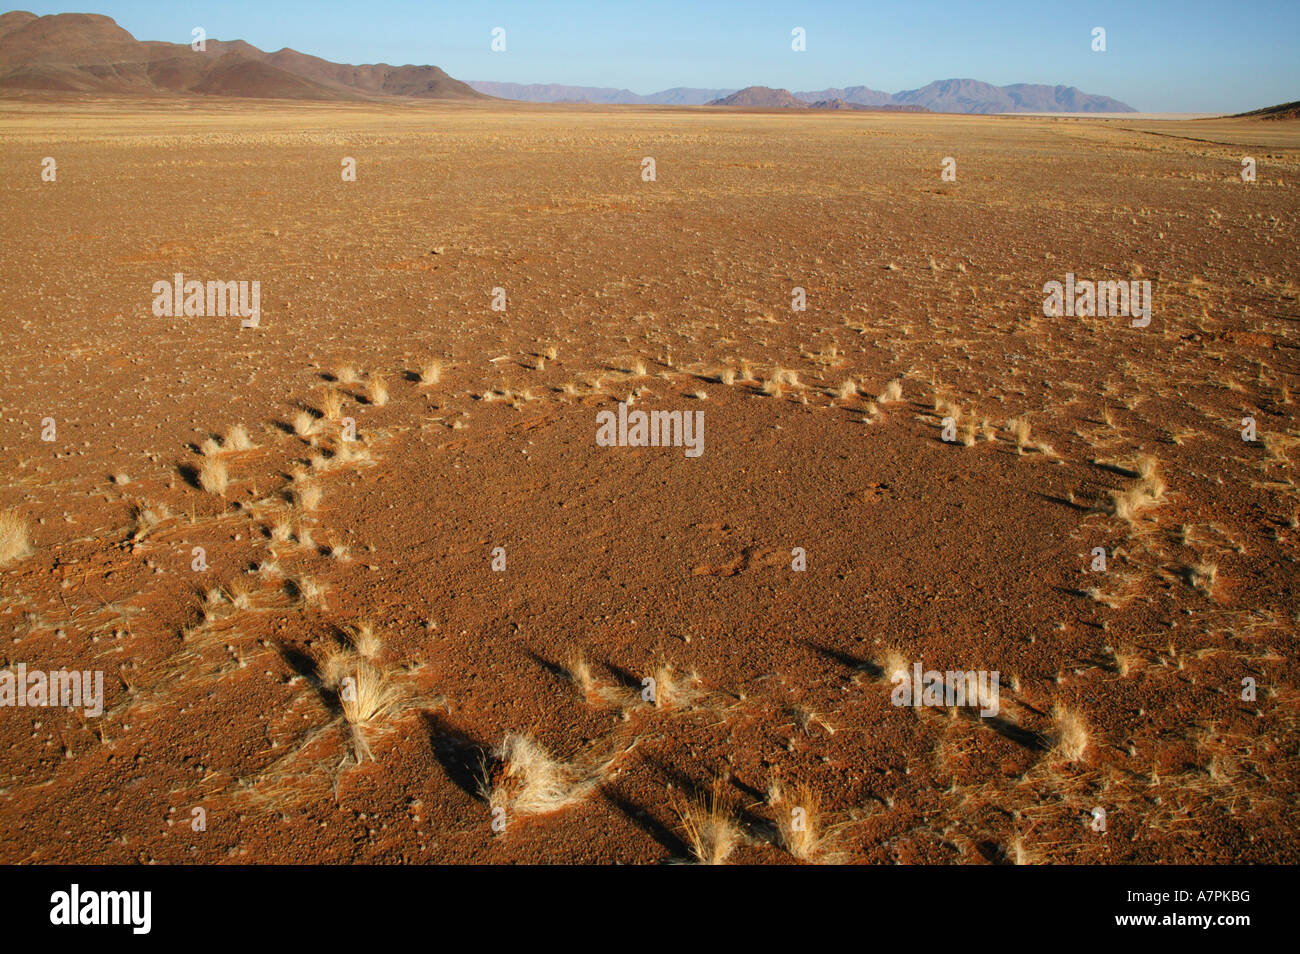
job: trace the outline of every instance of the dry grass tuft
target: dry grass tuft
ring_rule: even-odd
[[[361,762],[368,756],[374,760],[366,735],[398,709],[402,696],[383,670],[351,650],[335,646],[317,666],[323,686],[336,693],[343,718],[350,731],[357,761]]]
[[[322,400],[322,413],[325,418],[331,420],[337,420],[342,412],[344,398],[342,393],[336,388],[330,387],[325,389]]]
[[[888,383],[877,398],[877,403],[883,404],[888,403],[896,403],[903,400],[903,392],[901,379],[895,379]]]
[[[241,425],[236,424],[228,428],[223,439],[224,449],[228,451],[245,451],[255,449],[255,445],[252,442],[245,428]]]
[[[569,656],[564,666],[565,674],[582,692],[585,698],[590,699],[597,693],[598,687],[590,667],[581,652],[576,651]]]
[[[15,510],[0,511],[0,567],[30,555],[33,551],[26,519]]]
[[[883,680],[892,682],[895,675],[900,672],[907,674],[912,666],[908,659],[897,646],[891,646],[885,648],[882,656],[877,663]]]
[[[787,799],[784,792],[779,793],[776,800],[778,805],[777,820],[781,846],[795,858],[807,862],[836,860],[833,855],[828,854],[829,832],[824,829],[818,797],[806,783],[801,783],[793,799]]]
[[[1137,464],[1139,479],[1123,491],[1111,491],[1113,514],[1128,523],[1133,523],[1138,519],[1143,511],[1161,502],[1166,490],[1166,484],[1158,469],[1158,464],[1153,457],[1143,457]]]
[[[375,660],[382,650],[382,639],[375,633],[373,625],[365,620],[348,629],[348,637],[354,649],[364,658],[371,661]]]
[[[1141,656],[1130,648],[1125,647],[1113,651],[1114,666],[1117,673],[1121,676],[1125,677],[1135,670],[1142,660]]]
[[[1080,761],[1089,745],[1089,734],[1087,726],[1081,715],[1058,703],[1052,709],[1052,753],[1059,758],[1072,762]]]
[[[608,763],[590,770],[556,760],[531,736],[521,733],[508,733],[493,754],[498,764],[490,773],[485,768],[479,783],[479,791],[492,808],[503,808],[509,813],[528,815],[549,814],[563,809],[584,799],[598,787]]]
[[[314,511],[318,506],[322,498],[322,492],[319,485],[309,483],[294,489],[293,494],[295,504],[303,511]]]
[[[288,514],[284,512],[279,512],[275,516],[270,526],[268,531],[273,542],[281,543],[287,542],[291,534],[292,526],[290,518]]]
[[[679,677],[670,664],[659,664],[653,673],[654,701],[655,707],[661,709],[688,706],[698,697],[699,693],[695,687],[699,684],[699,677],[693,673]]]
[[[1218,573],[1218,566],[1214,563],[1200,562],[1185,569],[1185,577],[1191,586],[1206,596],[1212,596]]]
[[[132,540],[137,541],[142,539],[155,527],[170,516],[168,508],[164,505],[159,504],[146,506],[142,504],[136,506],[132,511],[133,527]],[[1,558],[0,563],[4,563]]]
[[[702,793],[692,800],[686,801],[674,808],[692,855],[698,864],[715,865],[725,864],[741,837],[734,815],[724,795],[724,779],[718,776],[714,781],[710,792],[706,795]]]
[[[1012,840],[1008,854],[1015,865],[1030,865],[1039,863],[1037,857],[1027,846],[1022,836],[1017,834]]]
[[[303,601],[308,606],[317,606],[323,609],[327,608],[325,598],[326,586],[317,582],[306,575],[301,575],[292,581],[293,590]]]
[[[1031,425],[1027,419],[1020,417],[1012,420],[1008,422],[1008,428],[1015,439],[1018,453],[1023,455],[1025,450],[1029,445],[1029,437],[1031,429]]]
[[[430,360],[424,364],[420,370],[418,375],[420,384],[427,387],[437,384],[441,380],[442,372],[442,363],[438,360]]]
[[[374,406],[382,406],[386,405],[389,395],[386,378],[382,373],[375,372],[371,374],[366,387],[366,396],[369,403]]]
[[[225,463],[217,457],[205,457],[198,471],[198,480],[201,488],[207,492],[224,495],[228,486],[228,473]]]
[[[299,437],[305,439],[311,437],[315,432],[317,428],[317,418],[309,412],[305,410],[300,410],[295,415],[291,423],[295,434]]]

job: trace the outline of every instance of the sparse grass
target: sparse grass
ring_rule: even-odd
[[[660,664],[655,669],[652,677],[654,682],[654,704],[656,708],[663,709],[688,706],[699,694],[695,688],[699,681],[698,676],[691,674],[679,677],[670,664]]]
[[[312,414],[305,410],[300,410],[295,414],[291,423],[294,432],[298,437],[306,439],[311,437],[315,432],[317,428],[317,418]]]
[[[1039,863],[1037,857],[1028,847],[1023,837],[1017,833],[1012,840],[1008,854],[1014,865],[1031,865]]]
[[[598,689],[590,667],[581,652],[575,651],[568,659],[563,667],[568,678],[582,691],[585,698],[591,699]]]
[[[432,386],[440,382],[442,374],[442,363],[438,360],[430,360],[423,365],[418,374],[420,384],[426,387]]]
[[[1068,762],[1077,762],[1082,758],[1089,744],[1089,734],[1087,726],[1081,715],[1058,703],[1052,709],[1052,754]]]
[[[504,808],[509,813],[524,815],[540,815],[556,812],[584,799],[598,787],[606,765],[589,770],[555,759],[530,735],[522,733],[508,733],[493,754],[498,763],[494,772],[489,773],[485,766],[479,782],[479,791],[492,808]]]
[[[281,543],[287,542],[290,537],[292,529],[291,521],[287,513],[281,512],[276,514],[270,526],[268,531],[273,542]]]
[[[674,808],[692,855],[698,864],[715,865],[725,864],[741,837],[734,815],[724,796],[724,781],[721,776],[714,780],[710,792],[706,795],[702,793],[693,799],[684,801]]]
[[[368,756],[374,760],[366,734],[396,710],[401,696],[385,672],[381,668],[350,650],[335,646],[318,666],[323,685],[336,693],[343,718],[350,731],[358,763]]]
[[[1008,422],[1008,428],[1015,440],[1018,454],[1024,454],[1025,450],[1029,445],[1029,437],[1031,429],[1031,425],[1027,419],[1022,418],[1016,418]]]
[[[1217,580],[1218,572],[1218,564],[1206,562],[1200,562],[1185,569],[1185,576],[1191,586],[1208,597],[1212,596],[1213,589]]]
[[[883,404],[890,403],[896,403],[903,400],[903,392],[901,379],[895,379],[888,383],[877,398],[877,403]]]
[[[1166,488],[1165,482],[1158,469],[1158,462],[1152,457],[1147,456],[1140,459],[1137,465],[1138,481],[1121,491],[1111,491],[1112,505],[1112,513],[1127,523],[1135,523],[1144,510],[1156,505],[1163,499]]]
[[[325,389],[322,400],[322,415],[329,420],[337,420],[341,415],[343,404],[343,394],[336,388],[330,387]]]
[[[1132,673],[1141,662],[1141,657],[1129,647],[1113,650],[1113,655],[1115,671],[1122,677],[1126,677]]]
[[[718,374],[716,380],[723,385],[730,386],[734,384],[737,379],[737,375],[735,370],[731,368],[724,368]]]
[[[847,400],[856,396],[858,392],[858,387],[856,382],[852,378],[844,380],[834,392],[834,396],[841,400]]]
[[[26,519],[17,510],[0,511],[0,567],[31,555],[33,549]]]
[[[165,505],[137,505],[132,512],[133,526],[132,541],[140,541],[157,525],[171,515]]]
[[[348,629],[348,637],[353,647],[363,658],[373,661],[382,650],[382,639],[375,633],[373,625],[367,621],[363,621]]]
[[[198,470],[198,480],[202,489],[208,492],[224,496],[229,482],[228,473],[225,463],[217,457],[205,457]]]
[[[293,494],[295,503],[301,510],[309,512],[317,509],[322,497],[322,492],[319,485],[308,483],[294,489]]]
[[[881,678],[886,681],[892,681],[895,675],[900,672],[905,674],[911,669],[911,663],[897,646],[887,646],[877,664],[881,672]]]
[[[342,364],[335,370],[334,375],[337,381],[341,384],[348,386],[358,383],[360,379],[356,368],[350,364]]]
[[[788,799],[782,791],[777,798],[778,808],[776,816],[781,846],[794,857],[806,862],[835,860],[827,856],[828,834],[824,827],[819,800],[809,785],[801,783],[793,799]]]
[[[237,424],[229,427],[226,432],[223,441],[224,450],[237,452],[256,449],[246,430],[242,425]]]
[[[367,401],[374,406],[383,406],[387,403],[389,396],[386,378],[383,374],[376,372],[371,374],[367,382],[366,391]]]
[[[325,592],[327,588],[306,575],[301,575],[293,580],[293,589],[306,605],[326,608]]]

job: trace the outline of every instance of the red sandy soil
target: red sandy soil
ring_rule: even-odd
[[[1246,120],[1165,124],[842,113],[767,115],[657,108],[173,104],[91,100],[0,108],[5,374],[0,381],[0,503],[29,524],[32,553],[0,567],[3,664],[105,671],[105,712],[0,709],[0,859],[9,862],[661,862],[692,859],[688,804],[712,791],[736,835],[729,862],[1203,862],[1296,862],[1297,852],[1297,324],[1297,123]],[[931,669],[998,670],[1001,713],[893,706],[883,668],[888,652]],[[597,447],[596,415],[632,395],[635,409],[703,410],[706,449]],[[154,317],[152,284],[178,272],[200,280],[261,280],[262,320]],[[389,712],[353,732],[322,662],[367,622],[383,643],[369,664],[395,693]],[[1153,319],[1043,317],[1043,284],[1066,276],[1152,281]],[[527,733],[584,782],[560,810],[527,814],[497,749],[509,733]],[[230,472],[224,495],[195,485],[204,443],[242,424],[255,449],[207,448]],[[1144,455],[1164,491],[1131,520],[1115,512],[1110,494],[1137,484]],[[812,793],[823,840],[795,852],[778,828]],[[343,461],[339,422],[318,418],[329,387],[341,391],[365,459]],[[686,688],[675,700],[641,701],[642,680],[669,666]],[[1058,740],[1057,705],[1083,720],[1088,745],[1073,759]],[[976,424],[973,445],[941,440],[942,416]],[[507,830],[494,833],[483,779],[497,782]],[[388,402],[369,402],[366,380],[386,376]],[[444,365],[435,385],[414,380],[429,359]],[[575,653],[591,666],[590,692],[573,677]],[[1258,182],[1240,181],[1241,156],[1257,158]],[[341,181],[341,157],[357,159],[357,182]],[[57,158],[57,182],[41,181],[42,157]],[[944,156],[957,158],[957,182],[940,181]],[[1107,549],[1107,572],[1088,570],[1096,546]],[[507,289],[507,311],[491,310],[492,288]],[[793,287],[807,289],[807,311],[791,310]],[[902,400],[876,401],[898,379]],[[798,378],[764,390],[782,368]]]

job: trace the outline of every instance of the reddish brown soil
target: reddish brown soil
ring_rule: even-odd
[[[815,793],[829,838],[819,858],[864,862],[1210,862],[1297,861],[1297,508],[1297,123],[1134,123],[844,113],[764,115],[650,108],[175,106],[105,101],[1,109],[5,376],[0,380],[0,504],[28,520],[34,552],[0,568],[2,664],[105,671],[105,714],[0,708],[0,860],[8,862],[661,862],[691,857],[678,810],[716,780],[740,836],[730,862],[789,862],[775,825],[802,784]],[[497,834],[478,781],[512,731],[574,765],[610,762],[593,791],[558,812],[508,816]],[[383,638],[379,664],[405,704],[364,731],[374,760],[362,761],[314,661],[364,620]],[[894,707],[880,669],[890,648],[930,669],[998,670],[1002,713]],[[1069,273],[1100,279],[1149,278],[1156,300],[1147,329],[1117,318],[1044,318],[1042,286]],[[596,414],[635,394],[635,409],[703,410],[706,449],[597,447]],[[194,279],[261,280],[263,319],[154,317],[152,284],[179,271]],[[342,464],[337,422],[300,438],[291,422],[339,387],[369,459]],[[241,423],[258,447],[221,454],[231,478],[223,496],[195,486],[201,443]],[[1109,494],[1133,485],[1141,456],[1155,457],[1165,494],[1131,521],[1114,513]],[[672,707],[640,702],[641,681],[664,665],[699,681]],[[1073,762],[1053,748],[1055,705],[1083,718],[1089,745]],[[971,447],[940,440],[944,401],[987,428]],[[598,690],[587,697],[566,673],[576,651],[589,662]],[[315,510],[293,503],[295,469],[323,492]],[[388,403],[368,403],[364,379],[386,375]],[[445,365],[435,386],[413,380],[431,358]],[[1258,159],[1258,182],[1239,179],[1244,154]],[[904,399],[870,407],[894,378]],[[357,182],[340,181],[341,157],[357,158]],[[957,182],[939,181],[943,156],[957,158]],[[1095,546],[1108,549],[1107,572],[1088,571]],[[42,157],[57,158],[57,182],[41,182]],[[764,393],[777,368],[800,382]],[[807,311],[790,310],[792,287],[807,289]],[[340,366],[355,366],[363,383],[335,382]],[[507,289],[507,311],[490,310],[492,288]],[[1241,440],[1244,416],[1256,418],[1258,441]],[[1017,417],[1032,425],[1024,448],[1012,434]],[[205,547],[209,570],[192,571],[193,547]],[[1199,588],[1194,566],[1218,568]]]

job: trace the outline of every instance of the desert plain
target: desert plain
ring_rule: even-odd
[[[0,861],[14,862],[965,863],[1296,862],[1300,857],[1297,346],[1300,121],[1248,119],[1179,121],[487,104],[354,105],[35,97],[0,103],[0,341],[0,664],[104,674],[102,708],[0,707]],[[1118,316],[1045,316],[1044,285],[1067,278],[1151,282],[1149,324]],[[703,414],[702,450],[598,444],[598,414],[634,410]],[[971,705],[894,705],[894,673],[922,669],[999,674],[996,716]],[[154,286],[183,280],[260,282],[260,317],[156,315]]]

